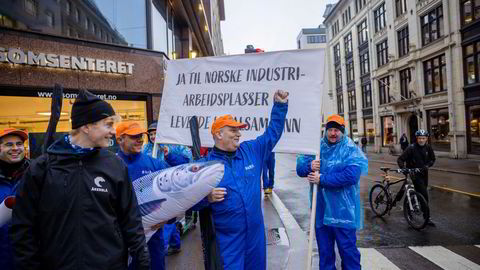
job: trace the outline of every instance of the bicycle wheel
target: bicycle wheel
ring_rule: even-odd
[[[376,216],[380,217],[385,215],[389,209],[391,200],[390,199],[389,195],[386,189],[383,185],[379,184],[375,184],[371,189],[369,195],[369,200],[370,206],[372,210],[376,215]]]
[[[429,208],[428,204],[423,196],[419,193],[415,191],[411,190],[412,191],[408,191],[410,195],[410,203],[409,202],[408,196],[405,196],[404,203],[404,214],[405,218],[410,226],[416,230],[420,230],[424,228],[427,224],[429,220]],[[412,207],[409,206],[411,202]]]

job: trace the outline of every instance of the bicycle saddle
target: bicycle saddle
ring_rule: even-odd
[[[386,167],[380,167],[380,170],[384,171],[386,173],[392,168]]]

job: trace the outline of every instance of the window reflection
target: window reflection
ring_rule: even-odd
[[[394,142],[393,134],[394,122],[394,117],[392,116],[384,116],[386,117],[382,117],[382,142],[383,146],[389,146],[393,144]]]
[[[374,144],[375,130],[374,125],[373,118],[365,118],[364,121],[364,131],[366,138],[367,136],[368,144]]]
[[[468,108],[469,122],[470,122],[468,128],[469,128],[470,138],[470,152],[474,154],[480,154],[480,105],[475,105],[477,106],[471,106]]]
[[[447,152],[450,151],[450,140],[448,135],[449,133],[449,117],[448,108],[432,110],[427,111],[428,123],[428,130],[430,134],[430,142],[434,150]]]

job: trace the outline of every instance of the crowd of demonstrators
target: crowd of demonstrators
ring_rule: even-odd
[[[263,165],[262,174],[263,185],[264,193],[267,194],[271,194],[274,187],[275,166],[275,154],[276,153],[272,152],[267,155]]]
[[[235,121],[231,115],[224,115],[219,117],[213,122],[211,130],[214,142],[214,148],[204,160],[219,160],[224,162],[225,166],[224,176],[217,188],[213,189],[209,196],[200,202],[196,207],[211,207],[216,238],[223,264],[223,269],[266,269],[266,248],[265,229],[261,206],[261,192],[260,185],[263,161],[272,150],[281,137],[288,108],[288,92],[278,90],[274,96],[274,102],[268,127],[264,133],[255,139],[240,143],[240,129],[247,125]]]
[[[413,174],[411,174],[411,178],[414,185],[415,190],[421,194],[425,198],[428,204],[429,199],[427,190],[428,184],[428,168],[434,165],[436,158],[432,147],[427,143],[429,135],[427,131],[421,129],[415,132],[416,142],[408,146],[401,155],[397,159],[398,166],[401,168],[409,168],[413,169],[417,168],[422,170]],[[430,219],[428,222],[428,225],[435,226],[434,222]]]
[[[20,178],[29,165],[30,161],[25,156],[24,142],[28,137],[27,133],[21,130],[9,128],[0,131],[0,203],[10,196],[14,196]],[[11,244],[8,234],[10,226],[10,222],[0,227],[0,265],[2,270],[13,270],[13,256]]]
[[[335,269],[335,242],[338,248],[341,259],[342,269],[361,269],[360,260],[360,253],[356,246],[356,230],[363,228],[363,212],[360,201],[360,189],[359,185],[360,175],[368,171],[368,161],[364,154],[349,137],[345,135],[345,121],[340,115],[332,115],[327,118],[326,135],[321,139],[320,154],[320,160],[315,160],[315,156],[307,155],[299,155],[297,159],[297,174],[301,177],[306,177],[311,184],[317,184],[319,188],[316,211],[315,230],[319,254],[319,269]]]
[[[119,119],[111,105],[85,90],[81,90],[72,107],[71,116],[72,131],[53,143],[43,155],[33,161],[25,172],[17,189],[15,206],[13,210],[10,234],[12,241],[16,270],[55,269],[59,270],[70,269],[127,269],[129,252],[138,269],[150,269],[150,259],[136,198],[125,163],[114,154],[106,149],[115,133],[114,123]]]

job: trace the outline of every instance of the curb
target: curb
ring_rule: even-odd
[[[277,212],[285,228],[286,232],[289,242],[289,247],[288,258],[285,269],[288,270],[307,269],[308,241],[307,235],[303,231],[293,216],[280,199],[273,190],[272,192],[268,197],[273,206]]]
[[[430,167],[429,170],[433,170],[438,171],[447,172],[461,174],[469,175],[474,176],[480,176],[480,173],[469,172],[452,170],[448,169],[443,169],[434,167]],[[397,163],[388,161],[381,160],[377,160],[369,159],[369,161],[380,163],[390,164],[397,165]]]

